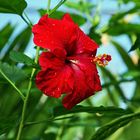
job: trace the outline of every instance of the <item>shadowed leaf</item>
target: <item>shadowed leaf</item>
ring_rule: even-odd
[[[23,70],[22,70],[15,66],[7,64],[8,63],[4,63],[0,62],[0,68],[4,73],[11,81],[16,82],[24,79],[27,78],[26,75]],[[3,77],[0,73],[0,80],[4,79],[3,78]]]
[[[10,53],[10,57],[13,61],[25,64],[26,65],[31,66],[38,67],[38,65],[34,63],[34,62],[31,58],[24,54],[20,52],[15,51],[11,51]]]
[[[109,123],[98,129],[94,136],[93,136],[91,140],[103,140],[108,137],[112,134],[117,130],[122,127],[126,125],[130,122],[137,119],[140,119],[140,113],[133,113],[135,114],[131,114],[125,115],[119,118],[114,120]]]
[[[11,0],[13,1],[9,0],[3,0],[5,1],[1,0],[0,1],[0,13],[11,13],[15,14],[22,15],[23,10],[26,8],[27,4],[24,0]]]
[[[137,37],[136,41],[134,43],[129,51],[130,52],[136,50],[138,47],[140,50],[140,34],[138,34]]]
[[[61,106],[54,108],[54,116],[56,116],[54,117],[68,114],[75,113],[83,113],[81,112],[90,113],[95,113],[93,114],[97,113],[101,114],[100,113],[104,115],[110,115],[108,114],[112,115],[115,115],[126,114],[130,112],[128,110],[124,110],[120,108],[112,107],[102,107],[104,106],[96,107],[91,107],[77,106],[70,110],[68,110]]]

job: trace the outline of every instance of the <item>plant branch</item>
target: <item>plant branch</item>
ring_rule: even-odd
[[[26,24],[31,28],[32,28],[32,24],[31,24],[25,19],[23,15],[21,15],[21,17]]]
[[[122,80],[114,82],[109,82],[102,85],[103,88],[107,88],[106,87],[114,85],[118,85],[124,82],[131,82],[136,80],[134,79],[122,79]]]
[[[69,116],[67,117],[63,117],[55,119],[51,119],[39,121],[33,122],[27,122],[24,126],[24,127],[32,125],[35,125],[43,123],[55,121],[65,119],[69,119],[73,117],[74,116]]]
[[[23,106],[21,119],[18,132],[16,140],[20,140],[22,130],[24,125],[25,115],[26,110],[29,96],[32,85],[32,80],[36,70],[37,69],[33,68],[32,71],[30,78],[29,84],[28,85],[27,94],[25,98]],[[38,46],[36,50],[35,62],[37,65],[39,54],[39,48]]]
[[[47,13],[49,16],[50,8],[51,0],[48,0],[47,9]]]
[[[25,12],[24,13],[25,17],[26,17],[29,22],[28,22],[32,28],[33,25],[31,21]]]
[[[50,15],[56,11],[59,7],[67,1],[68,0],[62,0],[49,12],[49,16]]]
[[[4,73],[0,68],[0,72],[2,75],[10,84],[17,92],[19,94],[23,101],[25,100],[25,98],[23,94],[16,86]]]

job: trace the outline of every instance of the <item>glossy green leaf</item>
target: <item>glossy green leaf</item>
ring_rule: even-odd
[[[57,134],[55,133],[50,133],[52,132],[48,133],[47,133],[42,136],[42,138],[48,140],[46,139],[51,140],[56,140]]]
[[[12,65],[8,65],[10,64],[0,62],[0,68],[4,73],[11,81],[16,82],[24,79],[27,78],[25,72],[17,67]],[[0,80],[4,79],[3,78],[3,77],[0,73]]]
[[[34,63],[33,59],[32,59],[28,56],[20,52],[15,51],[11,51],[10,54],[10,58],[14,61],[16,62],[25,64],[25,65],[37,67],[38,65]]]
[[[91,140],[103,140],[108,137],[112,134],[117,130],[122,127],[126,125],[130,122],[137,119],[140,119],[140,113],[133,113],[135,114],[131,114],[125,115],[114,120],[110,122],[102,127],[98,129],[94,136],[93,136]]]
[[[100,68],[103,73],[103,74],[107,76],[111,83],[111,85],[114,85],[114,87],[118,94],[125,103],[127,100],[126,96],[125,96],[123,91],[120,87],[118,82],[115,76],[108,70],[104,68]]]
[[[134,43],[129,51],[130,52],[136,50],[138,47],[140,50],[140,34],[138,34],[137,37],[136,41]]]
[[[7,62],[11,61],[9,59],[9,55],[12,50],[23,52],[24,52],[24,51],[26,48],[30,40],[31,34],[31,29],[28,27],[24,29],[18,34],[17,35],[12,41],[12,42],[9,46],[3,58],[1,59],[4,61],[9,61]]]
[[[10,23],[7,23],[0,31],[0,52],[2,50],[4,46],[8,43],[9,39],[14,31],[15,27],[12,27]]]
[[[140,138],[139,132],[140,128],[140,120],[135,120],[133,121],[128,125],[125,127],[121,128],[121,130],[120,131],[116,131],[110,138],[109,140],[114,140],[114,139],[113,136],[116,135],[114,136],[118,135],[117,139],[115,139],[115,140],[119,139],[128,140],[139,140]],[[132,132],[135,132],[135,135],[132,135]],[[118,133],[121,132],[120,134]]]
[[[102,107],[104,106],[96,107],[91,107],[77,106],[70,110],[65,109],[65,108],[61,106],[59,107],[54,108],[54,116],[56,116],[54,117],[68,114],[77,113],[85,113],[83,112],[88,113],[98,113],[102,115],[109,115],[111,112],[111,115],[120,115],[129,113],[129,112],[128,110],[124,110],[120,108],[112,107]]]
[[[17,123],[17,116],[11,116],[5,117],[1,116],[0,119],[0,135],[1,135],[8,132],[17,125],[18,121]],[[1,115],[2,115],[2,114],[1,113]]]
[[[131,0],[123,0],[124,4],[125,3],[133,2]],[[139,4],[140,4],[140,1],[138,0],[133,0],[134,3]]]
[[[140,78],[140,71],[138,70],[133,70],[131,71],[132,70],[128,71],[122,74],[122,77],[125,78],[132,78],[130,77],[136,78]]]
[[[90,38],[94,40],[96,42],[98,42],[96,43],[100,45],[102,43],[101,40],[101,36],[98,32],[97,34],[94,27],[93,26],[90,30],[89,34],[88,34]]]
[[[123,19],[126,15],[131,14],[133,14],[139,11],[140,11],[140,7],[138,6],[135,7],[129,10],[124,12],[120,12],[113,15],[109,21],[110,26],[112,24],[116,25],[114,24],[118,23],[121,19],[122,21],[122,17]]]
[[[123,34],[134,34],[132,33],[139,34],[140,32],[140,25],[135,23],[136,24],[132,23],[115,23],[117,24],[109,25],[108,28],[105,32],[109,34],[110,35],[115,36]]]
[[[84,12],[93,8],[94,6],[95,8],[95,5],[91,3],[83,1],[73,2],[67,1],[65,4],[67,7],[77,10],[81,12]]]
[[[116,48],[124,62],[128,68],[128,69],[132,70],[136,69],[136,68],[132,60],[128,54],[123,48],[120,44],[112,40],[111,42]]]
[[[28,4],[24,1],[26,0],[11,0],[13,1],[9,0],[3,0],[5,1],[1,0],[0,1],[0,13],[10,13],[15,14],[22,15],[23,12],[27,5]]]

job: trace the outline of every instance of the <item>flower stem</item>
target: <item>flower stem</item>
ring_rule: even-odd
[[[30,26],[34,26],[33,25],[31,21],[25,12],[24,13],[24,14],[28,21],[26,22],[28,22]]]
[[[25,19],[23,15],[21,15],[21,17],[26,24],[31,28],[32,28],[32,24],[31,24]]]
[[[0,72],[1,74],[10,84],[18,93],[24,102],[25,98],[24,95],[22,93],[16,86],[4,73],[0,68]]]
[[[23,106],[21,119],[18,132],[16,140],[20,140],[21,134],[23,129],[25,117],[25,113],[26,111],[28,100],[30,93],[30,92],[32,85],[32,79],[35,73],[36,69],[34,68],[33,67],[31,74],[28,86],[27,93],[26,97],[25,98]],[[39,53],[39,48],[38,46],[36,50],[35,63],[39,62],[38,61]]]
[[[50,8],[51,0],[48,0],[47,9],[47,13],[49,16]]]
[[[50,15],[56,11],[59,7],[67,1],[68,0],[62,0],[49,12],[49,16]]]

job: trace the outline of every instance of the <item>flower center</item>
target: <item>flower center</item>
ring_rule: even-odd
[[[73,63],[77,64],[78,62],[78,60],[74,57],[72,57],[68,56],[65,61],[66,64]]]
[[[103,67],[107,65],[110,60],[111,62],[111,56],[106,54],[104,54],[102,55],[96,56],[93,60],[93,62],[98,64],[99,66],[103,66]]]
[[[71,63],[70,62],[70,60],[66,59],[65,62],[67,64]]]

